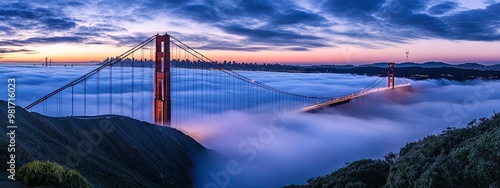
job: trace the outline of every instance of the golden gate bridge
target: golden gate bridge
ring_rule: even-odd
[[[285,109],[290,111],[309,112],[329,106],[345,103],[353,99],[369,94],[382,91],[411,86],[403,79],[398,79],[402,83],[396,84],[394,71],[396,63],[388,63],[387,77],[378,76],[372,83],[360,90],[339,96],[313,96],[295,93],[269,86],[225,67],[221,64],[205,56],[169,34],[161,35],[157,34],[136,45],[124,53],[113,58],[109,58],[96,68],[48,94],[25,107],[26,110],[34,111],[49,116],[76,116],[121,115],[139,119],[166,126],[180,124],[191,119],[202,118],[210,114],[232,110],[246,112],[266,112]],[[377,86],[387,79],[387,86],[379,87]],[[144,114],[148,111],[153,112],[149,115]],[[124,108],[132,109],[127,112]]]

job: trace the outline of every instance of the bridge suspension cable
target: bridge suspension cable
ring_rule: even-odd
[[[230,69],[224,67],[207,57],[190,47],[182,42],[176,38],[171,36],[171,38],[175,40],[177,42],[171,41],[171,42],[178,47],[184,50],[197,58],[206,60],[208,60],[204,62],[207,63],[213,67],[225,73],[241,80],[252,84],[272,91],[276,92],[293,96],[314,99],[321,99],[326,100],[333,99],[330,97],[313,96],[309,96],[298,94],[292,93],[285,91],[266,85],[254,80],[244,76],[235,72]],[[179,44],[175,43],[178,42]]]
[[[57,113],[51,113],[55,116],[69,115],[74,116],[80,115],[87,116],[109,114],[119,114],[147,121],[153,122],[152,108],[157,101],[152,99],[157,97],[156,84],[168,84],[164,82],[154,82],[168,74],[172,79],[168,81],[171,101],[171,107],[170,111],[174,124],[179,125],[194,119],[198,119],[215,114],[233,111],[260,113],[280,109],[299,109],[314,104],[343,100],[350,98],[354,95],[362,95],[376,88],[385,78],[379,77],[362,89],[348,94],[329,97],[301,94],[274,87],[251,78],[250,72],[234,70],[226,67],[226,63],[214,61],[176,38],[168,35],[170,40],[156,44],[168,51],[163,52],[153,51],[154,41],[160,35],[154,35],[118,56],[106,60],[96,68],[81,76],[30,104],[24,108],[30,110],[42,103],[42,114],[50,114],[49,99],[56,97],[57,107]],[[159,77],[155,68],[159,62],[167,62],[167,59],[152,60],[160,55],[168,59],[167,67],[160,67],[160,69],[169,68],[169,73]],[[150,49],[149,60],[145,59],[145,49]],[[158,92],[162,94],[168,91],[162,91]],[[69,93],[67,98],[64,92]],[[64,110],[69,108],[69,112]],[[141,110],[137,114],[136,110]]]
[[[110,60],[106,62],[102,65],[97,68],[78,78],[71,82],[52,92],[45,96],[30,104],[25,107],[25,110],[29,110],[36,105],[42,102],[60,92],[66,89],[82,82],[97,73],[101,70],[109,66],[117,63],[121,61],[123,57],[126,57],[137,50],[143,47],[154,39],[155,36],[151,36],[151,37],[130,49],[124,53],[118,56],[114,59]]]

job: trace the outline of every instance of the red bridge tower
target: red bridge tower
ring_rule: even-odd
[[[171,77],[170,68],[170,37],[168,34],[162,35],[156,34],[156,43],[155,66],[155,75],[154,98],[154,122],[160,125],[169,126],[171,122],[171,88],[170,81]]]

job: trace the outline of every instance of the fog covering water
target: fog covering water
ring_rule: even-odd
[[[406,143],[420,139],[430,134],[439,134],[448,127],[463,127],[473,119],[492,115],[495,110],[499,112],[500,100],[500,82],[475,80],[462,82],[443,80],[426,80],[422,81],[409,81],[413,84],[410,89],[401,89],[368,95],[340,106],[330,108],[314,114],[303,114],[291,113],[281,110],[260,114],[230,111],[212,114],[213,118],[201,120],[194,119],[190,122],[177,127],[197,140],[206,147],[223,154],[226,158],[211,166],[205,166],[196,174],[198,187],[275,187],[294,183],[299,184],[305,183],[308,178],[327,174],[349,162],[364,158],[379,158],[391,151],[396,152]],[[298,74],[263,72],[239,72],[258,81],[287,91],[309,95],[334,96],[356,91],[372,82],[374,77],[331,74]],[[2,66],[0,70],[0,79],[5,81],[4,87],[6,91],[8,78],[15,77],[17,81],[17,94],[16,101],[18,105],[24,106],[43,96],[88,71],[93,67],[79,67],[72,69],[65,67],[48,68],[25,66]],[[7,100],[7,91],[5,95],[0,95],[0,100]],[[144,116],[150,115],[149,109]]]

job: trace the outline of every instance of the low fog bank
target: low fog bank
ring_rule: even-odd
[[[208,148],[213,149],[223,154],[226,158],[215,162],[210,166],[202,166],[197,173],[198,187],[276,187],[294,183],[299,184],[305,183],[308,178],[327,174],[349,162],[363,158],[379,158],[391,151],[395,152],[406,143],[422,138],[430,134],[439,134],[448,127],[462,127],[475,118],[490,116],[500,105],[500,82],[475,80],[463,82],[443,80],[429,80],[425,81],[412,81],[411,89],[400,89],[368,95],[340,106],[329,108],[313,114],[299,114],[280,111],[263,114],[249,114],[236,111],[231,111],[213,115],[209,119],[196,120],[174,127],[184,131]],[[335,96],[357,91],[373,82],[375,77],[340,74],[302,74],[238,71],[242,74],[257,81],[283,90],[306,95],[323,96]],[[16,104],[24,106],[49,93],[92,69],[92,67],[52,68],[19,66],[15,67],[1,67],[0,72],[0,79],[16,78],[17,88]],[[137,89],[125,88],[126,97],[131,95],[142,96],[136,91],[145,90],[151,94],[153,88],[147,87]],[[131,70],[125,70],[125,83],[131,82]],[[229,91],[217,90],[223,98]],[[178,88],[178,93],[194,88]],[[124,106],[125,115],[133,108]],[[103,72],[100,77],[105,80],[108,74]],[[144,117],[151,117],[149,110],[144,113]],[[151,105],[152,100],[146,100],[146,107]],[[83,90],[79,88],[74,92],[79,95]],[[88,92],[93,93],[96,88],[88,88]],[[94,78],[89,80],[89,84],[96,83]],[[6,100],[7,94],[0,98]]]
[[[396,152],[408,142],[415,141],[431,134],[439,134],[448,127],[465,127],[472,119],[489,116],[500,109],[500,82],[473,80],[475,81],[458,82],[443,80],[428,80],[426,81],[414,81],[410,89],[399,89],[381,93],[372,94],[352,101],[344,105],[325,109],[318,113],[301,114],[281,112],[260,115],[231,112],[220,114],[217,120],[194,121],[179,128],[191,135],[205,146],[224,154],[227,158],[210,167],[204,167],[198,174],[198,187],[276,187],[291,184],[304,184],[308,178],[327,174],[349,162],[364,158],[381,158],[389,152]]]

